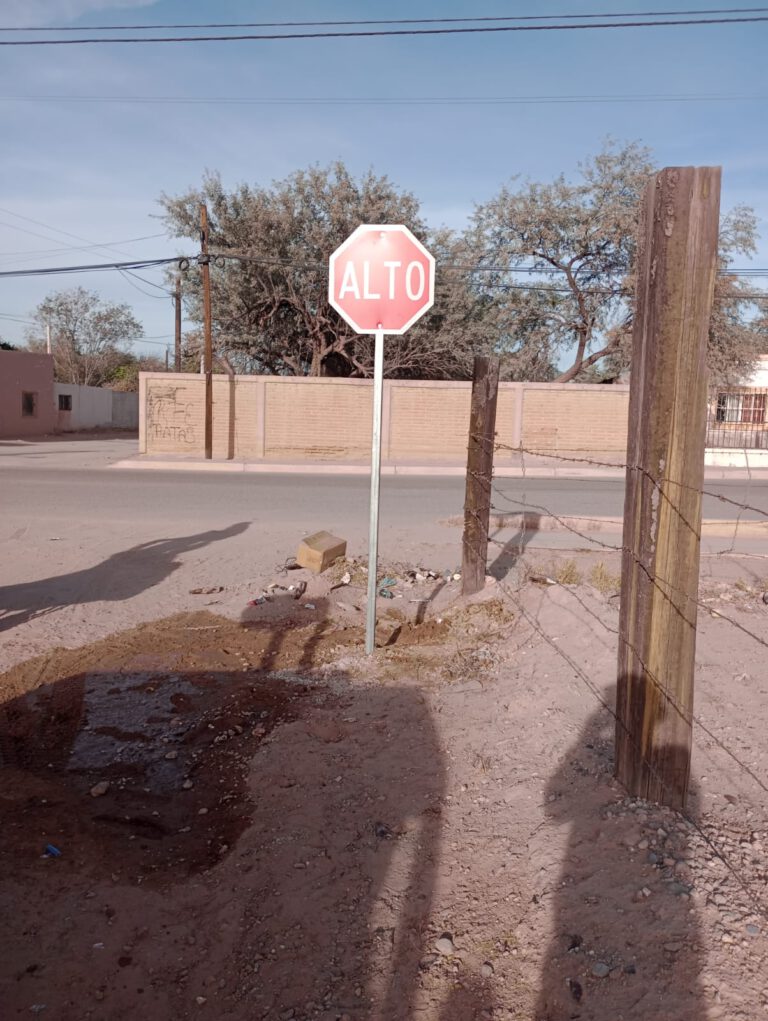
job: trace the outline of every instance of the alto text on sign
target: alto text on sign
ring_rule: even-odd
[[[329,299],[332,306],[358,333],[374,333],[379,330],[393,334],[402,334],[433,305],[434,297],[434,258],[404,225],[362,225],[332,254],[329,272]]]

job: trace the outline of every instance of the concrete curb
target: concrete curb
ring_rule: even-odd
[[[138,457],[117,461],[108,466],[112,469],[134,470],[218,472],[239,473],[368,476],[370,472],[368,465],[332,463],[286,463],[171,460],[151,460]],[[562,467],[532,466],[525,469],[515,466],[497,465],[494,472],[496,478],[605,478],[624,479],[624,468],[592,467]],[[455,465],[423,465],[382,465],[381,474],[387,476],[410,476],[465,477],[466,467]],[[719,468],[706,466],[705,480],[744,480],[761,481],[768,480],[768,469]]]

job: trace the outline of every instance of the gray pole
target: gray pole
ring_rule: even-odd
[[[372,655],[375,645],[377,582],[378,529],[382,420],[383,390],[383,366],[384,332],[380,328],[375,334],[372,436],[370,507],[368,573],[368,588],[365,650],[367,655]]]

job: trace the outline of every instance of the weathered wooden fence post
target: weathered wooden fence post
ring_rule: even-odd
[[[649,183],[644,197],[639,244],[631,374],[619,640],[616,745],[616,776],[631,794],[679,808],[685,803],[690,767],[698,585],[707,388],[705,360],[717,261],[720,167],[663,168]]]
[[[474,360],[470,418],[464,518],[462,569],[462,591],[465,596],[483,589],[485,582],[495,438],[495,427],[499,374],[499,359],[477,356]]]

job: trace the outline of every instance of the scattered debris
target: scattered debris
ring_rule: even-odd
[[[61,850],[54,845],[50,844],[47,844],[44,849],[44,856],[56,858],[61,856],[62,853]]]
[[[318,574],[323,572],[337,559],[345,556],[347,545],[346,541],[326,531],[321,531],[303,539],[299,546],[296,557],[296,564]]]
[[[379,583],[378,592],[378,596],[388,599],[394,599],[394,594],[391,590],[397,583],[397,579],[393,577],[386,577]]]
[[[346,586],[350,584],[352,579],[351,573],[349,571],[345,571],[338,583],[331,586],[331,591]]]
[[[220,593],[224,591],[224,586],[212,586],[210,587],[202,587],[194,588],[189,590],[190,594],[200,595],[202,594],[207,595]]]
[[[302,604],[304,609],[311,610],[315,610],[316,608],[316,604],[308,602],[303,604]]]
[[[295,585],[289,586],[289,591],[293,594],[293,598],[297,600],[301,598],[305,592],[307,588],[307,582],[303,581]]]
[[[557,585],[556,581],[548,576],[539,574],[529,574],[527,579],[533,583],[550,586]]]

